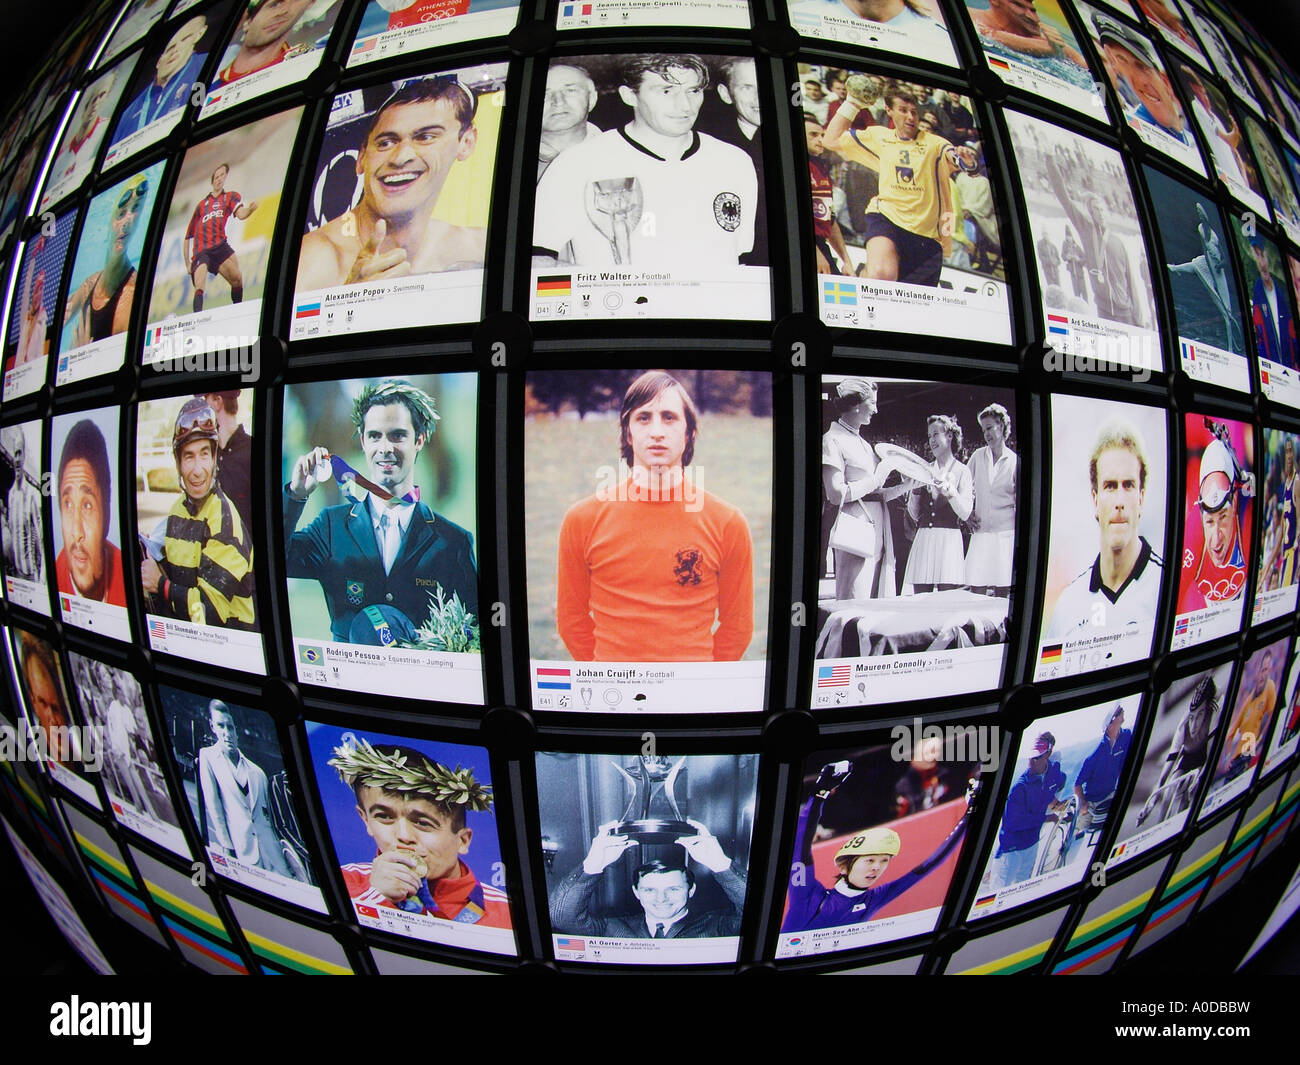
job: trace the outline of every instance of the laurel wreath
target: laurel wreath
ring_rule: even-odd
[[[397,793],[413,793],[425,795],[440,803],[450,806],[462,806],[475,811],[490,811],[493,803],[492,789],[475,781],[473,770],[457,766],[455,770],[421,756],[420,765],[408,765],[408,757],[396,751],[391,755],[384,755],[364,739],[359,739],[356,746],[345,745],[334,749],[334,757],[326,763],[336,769],[344,783],[353,788],[359,784]]]

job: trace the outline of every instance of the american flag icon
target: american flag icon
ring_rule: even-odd
[[[165,625],[163,621],[155,619],[149,619],[149,633],[151,638],[155,638],[159,640],[165,640]]]
[[[848,663],[819,667],[817,673],[817,687],[821,688],[834,687],[843,687],[849,685],[851,669]]]

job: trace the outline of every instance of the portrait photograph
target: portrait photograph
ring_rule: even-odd
[[[1266,427],[1263,434],[1264,453],[1260,465],[1260,552],[1256,582],[1256,595],[1251,624],[1258,624],[1293,613],[1296,607],[1300,560],[1297,556],[1297,508],[1300,504],[1300,479],[1296,453],[1300,448],[1300,434]]]
[[[528,373],[524,415],[526,555],[534,707],[571,710],[594,709],[656,708],[671,711],[759,709],[766,659],[772,505],[771,436],[772,399],[770,375],[746,371],[585,370]],[[648,663],[673,663],[675,669],[648,669]]]
[[[1136,4],[1165,43],[1198,62],[1206,69],[1210,69],[1209,62],[1183,16],[1178,0],[1135,0]]]
[[[52,537],[55,575],[62,621],[125,642],[131,642],[121,545],[122,541],[116,475],[119,465],[119,406],[57,416],[51,420],[52,510]]]
[[[471,69],[449,70],[347,91],[334,98],[314,173],[312,191],[301,232],[290,340],[477,320],[480,314],[487,232],[507,66],[495,62]]]
[[[1169,475],[1167,414],[1161,409],[1114,401],[1056,394],[1051,397],[1051,499],[1048,560],[1035,680],[1047,680],[1094,671],[1149,657],[1157,625],[1165,568],[1165,538]]]
[[[92,778],[102,769],[104,752],[94,733],[83,738],[81,723],[76,717],[69,701],[65,669],[60,652],[46,640],[25,629],[14,626],[9,629],[13,642],[13,658],[20,695],[25,704],[28,724],[34,732],[41,759],[51,778],[97,810],[103,808]]]
[[[291,384],[285,388],[281,474],[285,561],[297,669],[299,681],[441,701],[479,703],[483,698],[476,535],[476,375],[463,373]]]
[[[1211,770],[1211,782],[1199,814],[1201,820],[1248,790],[1267,748],[1274,715],[1279,708],[1290,640],[1289,636],[1257,649],[1245,662],[1231,710],[1223,727],[1223,741]]]
[[[1252,562],[1254,514],[1256,487],[1253,425],[1235,420],[1192,413],[1184,415],[1182,429],[1186,463],[1179,584],[1171,651],[1207,641],[1240,629],[1247,581]]]
[[[616,755],[540,752],[536,755],[537,797],[554,957],[557,962],[640,964],[701,964],[736,961],[746,892],[759,758],[756,754],[674,755],[651,753]]]
[[[892,744],[817,752],[804,762],[797,824],[776,959],[826,953],[897,940],[934,930],[966,837],[971,800],[978,791],[980,764],[963,745],[945,741],[944,729],[936,728],[928,735],[917,718],[910,734]]]
[[[118,102],[130,77],[137,56],[126,59],[101,75],[84,88],[61,140],[50,169],[40,203],[41,210],[45,210],[79,189],[92,170]]]
[[[488,752],[483,748],[439,740],[397,736],[309,721],[305,726],[318,794],[343,884],[360,927],[440,944],[505,955],[516,953]]]
[[[43,422],[32,421],[0,427],[0,548],[3,554],[6,600],[50,617],[46,568],[45,520],[43,510],[43,497],[47,489],[47,475],[43,470],[42,460]]]
[[[1263,124],[1253,115],[1247,112],[1242,114],[1242,122],[1250,148],[1255,158],[1259,175],[1278,224],[1292,242],[1300,242],[1300,204],[1278,147]]]
[[[1233,234],[1238,259],[1250,300],[1247,328],[1252,332],[1261,391],[1273,401],[1300,408],[1300,346],[1297,342],[1292,286],[1287,281],[1288,271],[1278,244],[1241,218],[1230,215],[1228,227]]]
[[[157,651],[221,664],[244,672],[265,673],[266,665],[260,633],[262,624],[256,605],[251,513],[241,510],[240,501],[251,485],[253,389],[232,392],[189,395],[141,401],[137,411],[135,461],[138,540],[129,563],[130,579],[138,581],[144,600],[150,646]]]
[[[1278,722],[1273,732],[1261,773],[1265,776],[1276,767],[1286,763],[1294,754],[1300,744],[1300,668],[1293,650],[1289,663],[1289,671],[1283,699],[1278,705]]]
[[[55,387],[113,372],[123,364],[137,281],[145,262],[145,241],[166,163],[159,161],[104,190],[90,201],[74,255],[62,317],[56,322],[60,332]]]
[[[827,375],[822,378],[822,508],[813,707],[835,707],[894,702],[998,687],[1002,675],[1009,606],[1016,581],[1013,573],[1020,470],[1012,413],[1016,408],[1014,391],[967,384]]]
[[[294,803],[296,781],[286,769],[273,718],[269,713],[226,699],[159,685],[157,691],[168,736],[169,751],[181,778],[186,803],[214,873],[256,891],[322,913],[327,911]]]

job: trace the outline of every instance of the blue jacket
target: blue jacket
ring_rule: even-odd
[[[1048,806],[1057,799],[1057,793],[1066,783],[1067,779],[1058,761],[1050,761],[1044,773],[1036,778],[1027,768],[1019,777],[1008,795],[999,834],[999,844],[1001,852],[1020,851],[1037,844]]]
[[[192,54],[186,64],[160,88],[152,79],[124,110],[115,130],[114,143],[138,131],[184,104],[189,100],[194,84],[198,82],[207,58],[207,54]]]
[[[865,923],[890,902],[908,890],[945,861],[964,836],[969,814],[965,813],[948,836],[931,855],[907,873],[890,882],[850,894],[839,892],[834,885],[827,888],[813,878],[812,829],[819,819],[824,800],[813,794],[800,810],[796,839],[796,861],[803,864],[798,884],[793,875],[788,890],[788,910],[780,931],[793,932],[840,927]]]
[[[478,581],[470,533],[435,513],[425,504],[418,502],[390,573],[385,573],[369,511],[364,502],[344,503],[323,509],[305,530],[294,531],[305,504],[293,498],[285,487],[283,501],[287,577],[319,580],[331,618],[332,639],[347,643],[353,618],[367,605],[389,605],[401,611],[418,627],[429,615],[429,596],[441,585],[445,600],[457,593],[467,610],[478,616]]]
[[[1115,792],[1132,740],[1132,732],[1128,729],[1121,729],[1113,748],[1104,736],[1096,748],[1085,761],[1076,778],[1075,787],[1083,787],[1084,797],[1090,803],[1101,801]]]

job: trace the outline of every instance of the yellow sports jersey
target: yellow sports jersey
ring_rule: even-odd
[[[840,155],[877,171],[879,175],[879,193],[867,206],[867,213],[879,213],[901,228],[920,236],[942,241],[947,248],[952,234],[940,234],[941,217],[953,212],[951,166],[943,156],[950,142],[936,134],[920,131],[914,140],[902,140],[894,130],[879,125],[862,130],[849,130],[841,136],[833,149]]]

